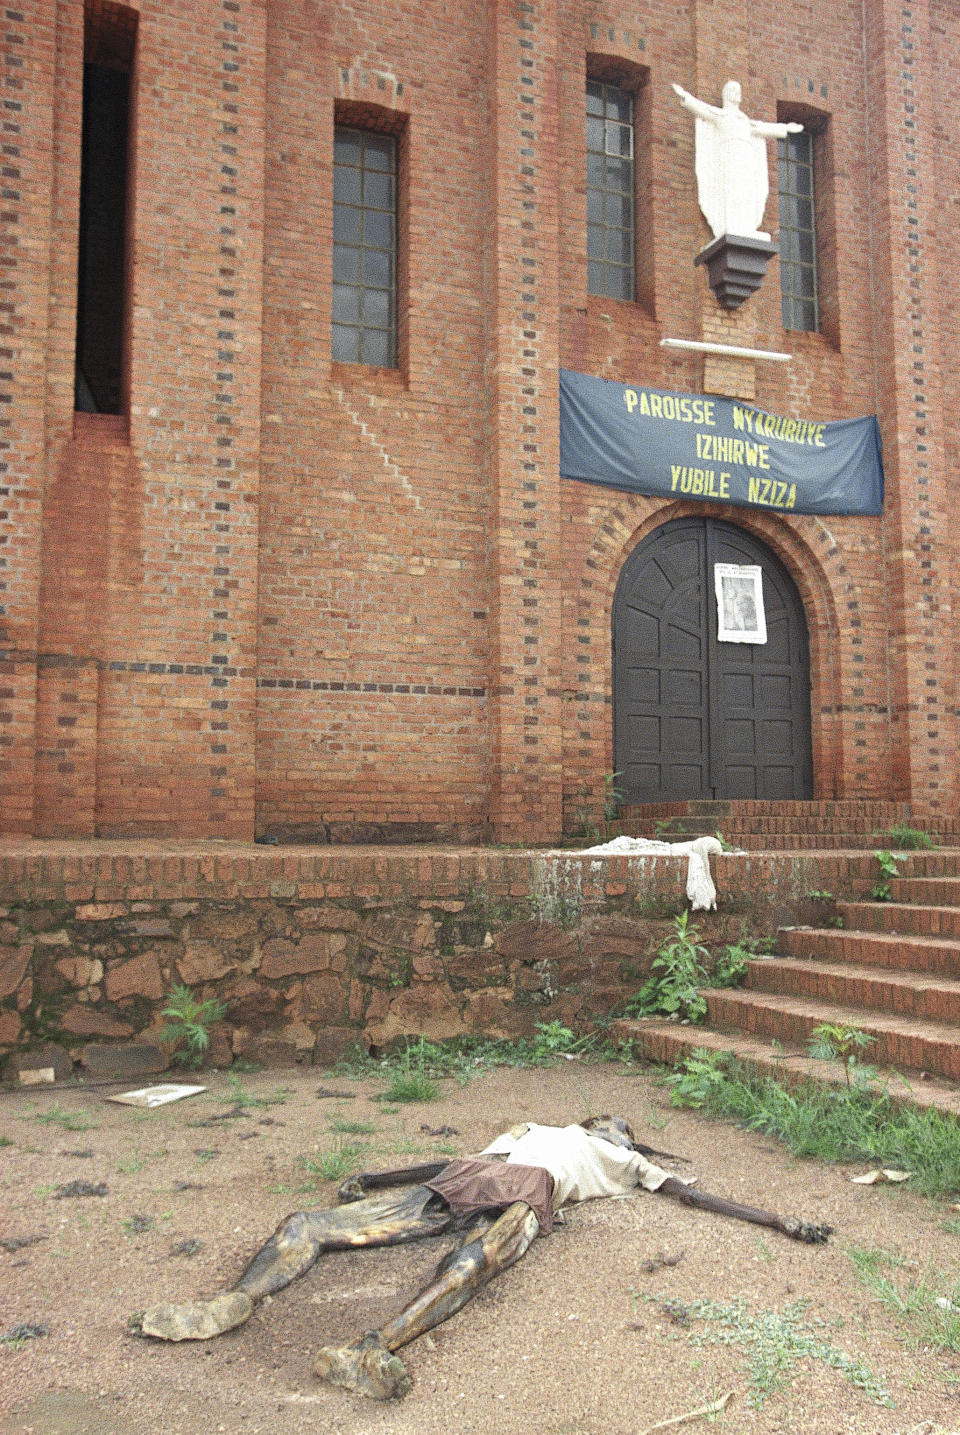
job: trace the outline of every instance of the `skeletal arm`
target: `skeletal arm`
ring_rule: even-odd
[[[673,1177],[669,1177],[658,1189],[657,1194],[667,1196],[683,1204],[777,1230],[792,1239],[811,1244],[824,1243],[833,1230],[829,1225],[803,1222],[791,1217],[783,1217],[764,1209],[738,1203],[708,1192],[698,1190]]]

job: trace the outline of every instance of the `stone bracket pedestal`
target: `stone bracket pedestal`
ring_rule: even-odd
[[[695,258],[695,265],[706,264],[709,283],[722,306],[729,310],[737,309],[762,283],[770,256],[778,252],[778,247],[769,240],[726,234],[709,243]]]

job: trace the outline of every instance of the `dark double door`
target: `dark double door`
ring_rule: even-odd
[[[812,796],[809,660],[807,627],[801,598],[785,568],[766,546],[732,524],[709,518],[689,518],[668,523],[644,540],[627,560],[618,584],[613,610],[614,765],[625,801],[642,802],[700,798],[798,799]],[[714,568],[716,563],[760,566],[767,633],[766,644],[718,642]]]

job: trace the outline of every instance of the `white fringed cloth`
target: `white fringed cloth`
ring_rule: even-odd
[[[722,853],[723,847],[716,837],[704,836],[690,841],[674,842],[624,836],[616,838],[607,843],[581,850],[581,855],[624,855],[629,856],[688,855],[686,895],[693,910],[716,910],[716,891],[709,863],[709,855]]]

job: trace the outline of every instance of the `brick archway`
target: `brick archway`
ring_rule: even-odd
[[[564,769],[565,827],[573,831],[588,813],[594,820],[602,806],[606,775],[613,771],[610,620],[615,591],[624,563],[639,543],[657,528],[674,519],[705,514],[731,522],[764,542],[784,564],[803,601],[809,633],[813,756],[816,798],[840,797],[857,793],[872,794],[877,782],[875,766],[858,736],[859,710],[845,695],[855,694],[864,669],[863,632],[867,622],[863,595],[859,592],[827,526],[818,517],[800,516],[789,521],[754,510],[683,503],[663,505],[651,498],[618,493],[613,500],[591,509],[590,535],[580,554],[578,581],[565,594],[564,613],[565,652]]]

